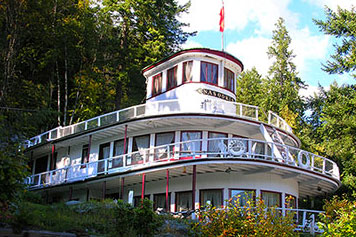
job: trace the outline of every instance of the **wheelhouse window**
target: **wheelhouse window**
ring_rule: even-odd
[[[180,150],[182,154],[186,154],[188,155],[194,153],[200,153],[201,151],[201,141],[192,141],[194,140],[198,140],[202,138],[202,134],[201,132],[191,131],[182,131],[181,134],[181,140],[182,144],[181,145]]]
[[[120,167],[123,166],[123,159],[122,155],[125,154],[127,154],[128,146],[128,141],[126,141],[126,145],[124,139],[122,139],[114,142],[114,147],[113,154],[115,158],[112,161],[112,168]],[[123,146],[125,145],[126,147]]]
[[[218,66],[219,65],[206,62],[201,62],[201,80],[199,81],[203,82],[212,83],[210,84],[218,85]]]
[[[249,205],[248,201],[255,201],[255,191],[253,190],[235,189],[231,189],[230,192],[230,201],[232,205],[237,206],[244,207],[248,207]]]
[[[190,191],[186,191],[188,192],[176,192],[176,211],[178,212],[187,211],[193,208],[192,201],[192,192]]]
[[[174,152],[173,154],[174,145],[167,146],[163,146],[166,145],[174,143],[175,139],[175,133],[173,132],[168,132],[164,133],[160,133],[156,134],[155,141],[155,146],[157,147],[154,152],[155,152],[154,160],[164,159],[168,157],[168,154],[170,154],[170,156],[173,156]]]
[[[153,206],[154,210],[158,210],[156,209],[161,208],[165,211],[170,211],[170,205],[171,195],[172,194],[168,193],[168,207],[167,209],[166,202],[166,193],[163,193],[159,194],[154,194],[154,202]]]
[[[203,207],[210,205],[216,207],[221,207],[223,204],[223,190],[219,189],[212,189],[210,190],[201,190],[200,193],[200,205]]]
[[[225,88],[233,92],[235,91],[234,88],[234,77],[235,77],[234,73],[230,70],[226,68],[224,68],[224,88]]]
[[[281,193],[275,192],[265,191],[261,191],[261,193],[262,199],[267,207],[281,207]]]
[[[161,93],[162,91],[162,73],[158,74],[154,76],[153,75],[152,82],[152,96],[154,96]]]
[[[183,83],[193,82],[192,81],[192,71],[193,61],[186,61],[188,62],[183,62]]]
[[[147,150],[150,146],[150,135],[145,135],[141,136],[138,136],[133,138],[133,143],[132,152],[137,152],[132,155],[131,159],[132,164],[144,163],[143,162],[144,160],[148,161],[149,155],[149,151]]]
[[[208,138],[209,136],[208,147],[208,151],[211,157],[212,156],[218,156],[226,154],[227,150],[227,134],[222,133],[210,132],[209,131]]]
[[[167,71],[167,90],[171,89],[177,86],[177,66],[176,66],[172,68]]]
[[[88,145],[83,145],[82,149],[81,164],[84,164],[89,162],[89,145],[87,144]]]

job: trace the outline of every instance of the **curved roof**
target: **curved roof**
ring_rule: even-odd
[[[150,65],[146,67],[142,70],[142,74],[143,73],[167,61],[177,56],[187,53],[208,53],[216,55],[227,59],[232,61],[240,66],[242,71],[244,70],[244,68],[243,64],[239,59],[228,53],[224,51],[222,51],[206,48],[190,48],[192,49],[187,49],[179,51],[165,58],[161,59],[161,60]]]

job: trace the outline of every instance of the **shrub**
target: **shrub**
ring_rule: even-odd
[[[344,196],[342,200],[335,196],[332,200],[326,202],[324,206],[325,213],[321,213],[321,223],[319,223],[319,227],[324,231],[322,236],[356,236],[356,201],[351,201],[346,199]]]
[[[284,217],[281,212],[275,208],[266,208],[266,206],[262,200],[258,200],[255,205],[251,200],[247,200],[247,205],[241,208],[238,203],[230,203],[227,208],[219,209],[209,206],[204,210],[198,210],[199,222],[193,224],[192,229],[195,235],[202,236],[295,236],[294,227],[293,213],[288,211]]]

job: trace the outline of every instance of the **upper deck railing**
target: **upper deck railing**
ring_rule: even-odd
[[[87,179],[95,176],[115,173],[119,174],[121,173],[146,167],[154,167],[166,163],[174,164],[175,162],[194,159],[208,158],[247,159],[252,161],[265,160],[281,164],[288,167],[296,167],[329,176],[339,180],[339,169],[335,162],[323,157],[290,146],[252,139],[232,138],[212,138],[208,139],[193,140],[169,144],[141,150],[131,153],[94,161],[87,163],[73,165],[58,169],[33,175],[27,178],[26,182],[30,188],[40,188]],[[202,144],[209,144],[207,151],[201,151]],[[275,152],[277,148],[279,152]]]
[[[256,106],[249,105],[233,102],[218,100],[190,101],[185,103],[180,100],[168,100],[164,101],[151,102],[127,108],[102,115],[90,119],[79,123],[63,127],[60,126],[51,130],[45,132],[25,141],[23,146],[26,148],[70,135],[107,125],[142,117],[154,115],[185,113],[199,113],[222,114],[240,118],[245,118],[257,121],[259,121],[259,108]],[[292,133],[292,128],[280,117],[269,110],[268,117],[268,124]]]

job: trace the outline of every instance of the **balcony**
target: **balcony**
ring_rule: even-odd
[[[193,140],[169,144],[146,149],[142,149],[136,152],[82,164],[74,165],[46,172],[33,175],[25,179],[30,189],[37,189],[85,180],[100,175],[106,175],[126,173],[132,171],[149,168],[155,168],[159,169],[160,166],[169,164],[171,166],[193,161],[202,163],[211,161],[219,163],[219,160],[224,163],[234,162],[238,161],[247,163],[252,167],[259,163],[267,163],[269,167],[283,169],[293,170],[293,172],[298,172],[305,171],[313,175],[320,174],[338,181],[340,180],[339,169],[335,162],[328,159],[305,151],[297,148],[281,144],[251,139],[235,138],[212,138],[208,139]],[[196,149],[203,143],[208,145],[208,151],[201,151]]]
[[[66,136],[117,123],[127,121],[132,119],[158,115],[173,114],[195,113],[216,114],[231,116],[237,118],[249,119],[249,120],[265,122],[260,120],[259,109],[257,106],[248,105],[220,100],[187,101],[177,100],[168,100],[148,103],[127,108],[122,110],[116,111],[92,118],[82,122],[68,126],[55,128],[34,137],[24,142],[24,147],[25,149],[33,146],[55,140]],[[268,124],[285,131],[292,134],[292,129],[281,117],[269,110],[268,115]]]

